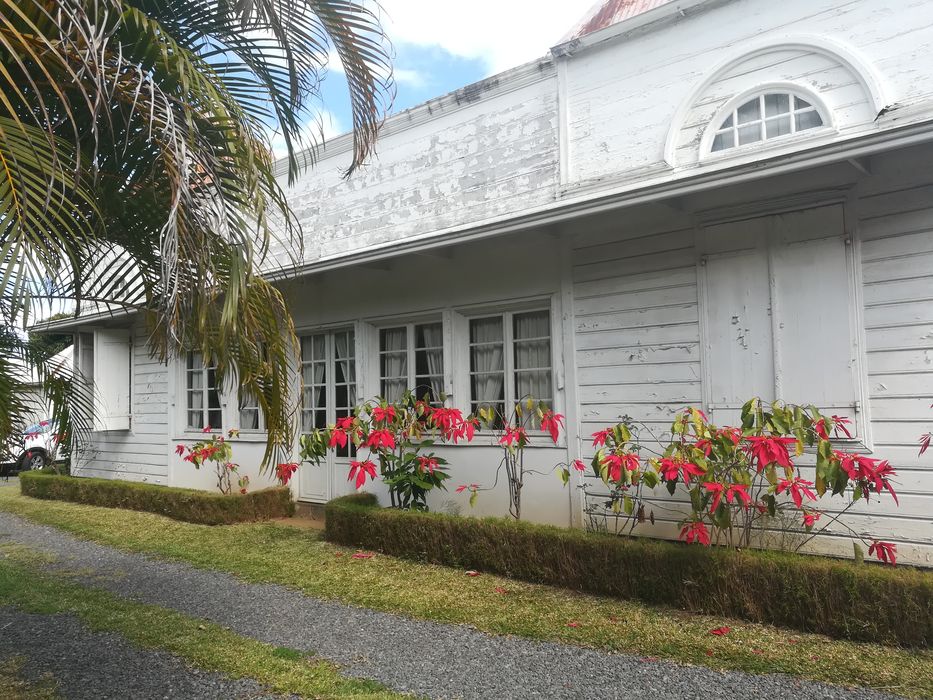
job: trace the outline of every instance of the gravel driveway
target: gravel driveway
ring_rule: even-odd
[[[161,700],[165,698],[198,698],[224,700],[254,700],[276,697],[266,694],[256,682],[249,680],[234,680],[215,673],[203,672],[189,667],[177,658],[165,652],[140,649],[116,634],[92,632],[74,617],[63,615],[37,615],[25,613],[8,607],[0,607],[0,658],[25,657],[23,672],[27,679],[34,681],[47,672],[58,682],[58,690],[63,698],[79,700],[99,700],[108,699]]]
[[[304,650],[338,663],[348,675],[373,679],[395,689],[433,698],[502,699],[577,698],[634,698],[658,700],[738,698],[867,700],[895,697],[866,689],[846,689],[780,675],[754,675],[738,672],[725,672],[586,649],[567,645],[486,634],[466,626],[445,625],[314,599],[278,585],[248,584],[222,572],[200,570],[179,562],[156,559],[80,540],[61,532],[0,511],[0,537],[60,557],[51,568],[92,572],[82,582],[142,602],[159,605],[223,625],[242,635],[277,645]]]

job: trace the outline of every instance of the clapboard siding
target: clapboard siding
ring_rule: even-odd
[[[933,427],[933,239],[933,187],[908,184],[896,188],[899,178],[886,178],[884,185],[872,179],[854,205],[863,305],[863,374],[871,419],[868,439],[877,457],[890,460],[898,470],[899,507],[887,496],[854,506],[844,521],[860,534],[898,542],[903,560],[933,565],[933,470],[928,459],[918,457],[917,442],[920,434]],[[643,440],[668,432],[674,414],[685,406],[703,402],[697,260],[692,229],[674,222],[668,231],[654,225],[647,236],[639,236],[627,227],[614,237],[604,230],[590,238],[580,234],[573,255],[573,323],[582,456],[589,461],[595,451],[588,436],[625,416],[644,422]],[[647,494],[656,507],[656,526],[640,525],[642,533],[675,538],[680,517],[688,509],[684,491],[671,497],[660,488]],[[810,549],[844,555],[851,551],[844,528],[835,527],[809,545]],[[592,492],[601,493],[606,489],[588,473],[584,478]],[[831,516],[840,505],[827,498],[825,511]],[[803,467],[805,478],[813,468]]]
[[[131,398],[132,414],[130,431],[118,431],[94,434],[92,439],[77,460],[79,467],[77,472],[84,476],[124,479],[162,484],[168,484],[169,469],[168,462],[169,442],[168,415],[169,407],[167,367],[150,356],[147,341],[147,332],[141,323],[134,328],[131,370]]]

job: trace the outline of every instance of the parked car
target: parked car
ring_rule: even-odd
[[[16,472],[42,468],[58,459],[58,449],[59,437],[55,423],[49,420],[43,420],[25,428],[21,433],[12,435],[4,444],[0,445],[0,473],[7,474]]]

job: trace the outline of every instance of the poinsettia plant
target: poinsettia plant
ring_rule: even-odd
[[[390,403],[379,397],[356,406],[351,415],[338,419],[334,425],[300,436],[301,459],[319,465],[331,450],[351,448],[352,456],[348,478],[360,489],[370,480],[380,477],[388,488],[392,507],[427,511],[427,493],[436,488],[446,489],[444,483],[449,477],[446,460],[430,450],[437,441],[456,442],[472,439],[479,421],[473,418],[464,418],[459,410],[442,406],[434,406],[407,391],[398,401]]]
[[[630,425],[625,423],[594,433],[593,440],[597,450],[591,463],[592,470],[610,488],[614,510],[623,509],[634,525],[644,520],[646,504],[641,488],[664,486],[673,497],[679,490],[688,500],[689,515],[682,523],[680,537],[687,542],[708,545],[716,543],[737,547],[750,546],[755,531],[768,518],[792,515],[808,535],[797,549],[835,523],[849,530],[855,541],[863,541],[883,563],[896,563],[896,545],[874,540],[867,542],[839,518],[860,500],[887,493],[898,502],[891,482],[896,473],[888,462],[834,448],[832,440],[851,436],[846,417],[822,415],[816,407],[791,405],[778,402],[767,405],[754,398],[743,406],[740,426],[715,426],[700,409],[688,408],[678,414],[671,427],[671,438],[658,454],[643,459],[641,446],[633,439]],[[824,513],[818,506],[825,495],[848,501],[836,508],[836,514],[823,520]],[[808,449],[814,454],[814,475],[811,479],[805,478],[798,461]]]
[[[213,465],[215,471],[217,488],[223,495],[232,493],[235,476],[237,488],[241,494],[247,493],[250,481],[248,475],[239,473],[239,465],[232,461],[232,449],[230,444],[221,433],[215,433],[209,425],[201,431],[208,436],[190,446],[182,444],[176,446],[176,454],[183,457],[184,461],[194,465],[199,470],[202,464],[209,463]],[[232,429],[227,432],[227,438],[236,438],[240,431]]]
[[[497,473],[504,468],[509,492],[509,512],[516,520],[521,518],[521,498],[526,474],[542,473],[525,467],[524,451],[531,441],[529,431],[539,430],[547,434],[555,445],[558,441],[560,432],[563,428],[563,415],[556,413],[546,403],[527,395],[516,404],[508,415],[502,415],[499,410],[491,406],[482,407],[476,412],[479,423],[490,429],[503,451],[503,455]],[[471,506],[475,503],[478,488],[473,488],[471,495]]]

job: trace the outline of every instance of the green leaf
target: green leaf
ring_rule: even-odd
[[[856,564],[862,564],[864,561],[864,553],[861,547],[858,542],[853,541],[853,548],[854,560]]]
[[[624,510],[627,515],[631,515],[634,511],[634,502],[627,493],[624,496]]]
[[[472,490],[469,500],[469,505],[471,508],[474,507],[477,500],[478,495],[478,491],[474,490],[473,492]]]

